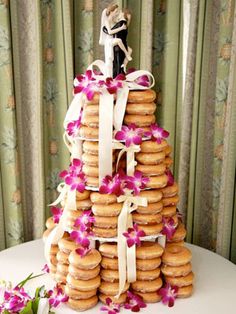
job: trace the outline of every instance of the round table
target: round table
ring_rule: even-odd
[[[167,313],[186,314],[210,314],[235,313],[236,283],[236,266],[232,263],[220,256],[207,250],[191,244],[186,245],[191,249],[193,256],[192,264],[195,275],[195,290],[193,296],[187,299],[177,299],[173,308],[169,308],[161,303],[151,304],[145,309],[141,309],[148,314],[159,313],[163,314]],[[26,243],[17,246],[0,252],[0,279],[9,280],[16,284],[25,278],[32,272],[35,274],[39,274],[45,262],[43,251],[43,240],[37,240]],[[55,283],[48,274],[46,274],[27,283],[25,287],[27,291],[33,291],[37,286],[45,285],[48,289],[53,287]],[[71,314],[78,313],[63,305],[55,311],[58,314],[66,313]],[[94,308],[85,312],[91,314],[99,313],[100,303]],[[129,310],[121,309],[121,313],[128,313]]]

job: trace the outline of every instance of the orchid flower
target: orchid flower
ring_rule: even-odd
[[[148,177],[143,177],[142,172],[137,170],[137,171],[134,172],[134,176],[127,176],[126,183],[126,187],[131,190],[133,190],[134,194],[134,195],[138,195],[140,193],[141,189],[143,189],[145,188],[147,183],[148,183],[149,179]]]
[[[149,87],[150,85],[150,81],[148,76],[147,75],[143,75],[139,77],[134,81],[138,84],[138,85],[146,87]]]
[[[120,312],[120,305],[112,302],[112,301],[109,297],[107,298],[106,299],[106,305],[101,306],[100,309],[101,312],[107,312],[107,314],[115,314]]]
[[[110,78],[112,77],[106,78],[105,85],[107,89],[107,91],[111,94],[115,94],[120,87],[121,89],[123,85],[121,81],[124,80],[125,80],[125,76],[123,74],[119,75],[114,79]]]
[[[41,270],[46,273],[49,273],[50,272],[48,264],[45,264]]]
[[[162,303],[169,306],[169,307],[173,307],[175,300],[177,296],[178,288],[177,286],[172,286],[168,283],[166,283],[166,285],[160,289],[158,290],[158,294],[161,295],[162,299]]]
[[[74,81],[74,93],[76,94],[84,91],[84,90],[88,85],[91,81],[95,81],[95,78],[93,76],[93,72],[91,70],[87,70],[84,75],[80,75],[76,76],[75,80]]]
[[[133,312],[139,312],[141,308],[145,308],[147,306],[145,302],[143,301],[142,297],[132,293],[129,291],[128,290],[127,295],[126,302],[124,306],[125,309],[129,309]]]
[[[86,210],[88,211],[83,211],[82,215],[78,218],[75,221],[74,226],[77,227],[84,228],[87,232],[87,229],[91,228],[92,225],[95,221],[95,219],[92,215],[91,217],[92,211],[90,210]]]
[[[146,132],[145,131],[145,135],[149,137],[151,136],[153,141],[155,141],[159,144],[161,144],[161,141],[169,136],[169,132],[158,126],[159,125],[155,123],[150,126],[150,131]]]
[[[77,244],[81,244],[84,248],[89,247],[90,243],[89,239],[88,238],[91,234],[91,232],[89,232],[83,228],[82,229],[82,225],[80,230],[75,230],[70,233],[70,238],[76,242]]]
[[[51,212],[53,216],[53,222],[56,224],[58,224],[62,215],[63,211],[62,208],[57,207],[53,206],[52,208],[51,206]]]
[[[144,231],[142,230],[138,230],[138,225],[134,223],[133,228],[128,228],[127,232],[124,232],[123,235],[124,236],[127,238],[127,244],[129,248],[133,246],[134,245],[140,246],[141,244],[140,237],[144,237],[146,235]]]
[[[86,183],[85,175],[82,171],[82,169],[83,163],[78,159],[73,159],[71,164],[69,168],[69,171],[65,170],[60,173],[60,177],[63,178],[64,178],[66,184],[70,186],[71,190],[76,190],[82,193],[85,189],[85,181]]]
[[[20,287],[16,286],[15,288],[11,289],[10,290],[6,289],[3,294],[3,302],[1,302],[0,307],[0,312],[3,313],[6,311],[8,313],[18,313],[23,309],[24,309],[26,305],[31,299],[31,298],[25,291],[23,287]]]
[[[62,289],[58,284],[53,288],[55,289],[51,290],[48,291],[49,301],[50,306],[56,308],[60,303],[64,303],[68,301],[69,297],[68,296],[64,294]]]
[[[119,132],[118,130],[115,135],[115,139],[119,141],[125,141],[125,146],[128,147],[133,144],[134,145],[139,145],[142,143],[142,139],[143,131],[141,128],[137,128],[135,124],[131,123],[133,124],[131,124],[127,126],[122,126],[122,128]]]
[[[174,183],[174,177],[171,171],[172,170],[166,170],[165,173],[167,175],[168,179],[167,185],[170,186],[172,186]]]
[[[91,250],[91,248],[86,247],[83,247],[76,249],[76,253],[82,257],[86,256]]]
[[[176,230],[176,227],[175,227],[173,218],[168,218],[170,219],[163,217],[163,220],[162,220],[164,224],[164,226],[161,232],[164,236],[165,234],[167,238],[169,240],[171,240]]]
[[[73,136],[73,137],[77,135],[78,133],[78,131],[81,125],[82,115],[83,110],[81,109],[79,116],[80,117],[76,120],[74,120],[70,122],[67,124],[67,128],[66,130],[69,136]]]
[[[102,185],[100,186],[99,191],[102,194],[114,194],[118,196],[123,195],[124,193],[124,179],[125,177],[122,171],[119,171],[114,177],[108,176],[110,175],[105,176],[102,180]]]

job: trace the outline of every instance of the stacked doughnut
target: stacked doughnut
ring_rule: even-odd
[[[57,260],[56,256],[59,249],[57,244],[52,244],[50,250],[50,260],[48,264],[50,274],[51,274],[54,279],[57,269]],[[46,229],[43,234],[43,239],[44,243],[45,243],[49,235],[56,225],[53,220],[53,217],[49,217],[46,222]]]
[[[178,224],[176,229],[175,232],[171,238],[172,239],[167,239],[166,247],[169,247],[177,245],[182,246],[184,246],[184,241],[187,232],[185,227],[183,223],[179,220],[178,219]]]
[[[117,236],[117,229],[118,217],[121,211],[123,204],[121,203],[117,203],[117,199],[116,195],[112,194],[101,194],[98,192],[92,192],[90,196],[91,200],[93,204],[92,207],[92,211],[95,218],[95,221],[93,225],[93,232],[95,236],[103,238],[112,238]]]
[[[68,276],[67,274],[66,280],[65,293],[69,296],[68,305],[72,308],[78,311],[83,311],[89,309],[93,307],[97,304],[98,300],[97,294],[97,290],[101,282],[99,272],[100,274],[100,268],[101,256],[99,252],[95,249],[91,249],[86,255],[81,257],[74,249],[70,254],[68,259],[69,261]]]
[[[180,298],[185,298],[191,296],[193,291],[193,285],[194,275],[192,271],[192,267],[191,263],[192,255],[190,251],[186,247],[178,245],[173,245],[166,247],[162,258],[162,262],[161,271],[164,276],[164,280],[172,286],[178,286],[177,296]]]
[[[169,185],[161,189],[161,191],[163,195],[162,199],[163,207],[162,212],[162,216],[168,220],[172,218],[174,220],[174,224],[176,225],[178,224],[177,209],[177,204],[179,200],[178,191],[178,186],[176,182],[175,181],[173,185]]]

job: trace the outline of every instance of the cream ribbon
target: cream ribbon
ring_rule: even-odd
[[[71,162],[74,159],[81,159],[82,155],[82,140],[76,137],[74,138],[68,135],[67,132],[64,132],[63,137],[64,142],[68,149],[71,154]]]
[[[137,209],[138,206],[147,206],[147,199],[139,196],[134,196],[127,191],[125,195],[122,195],[117,198],[117,202],[123,202],[123,206],[120,214],[118,218],[118,231],[117,244],[118,252],[119,260],[118,258],[119,276],[119,292],[116,297],[118,298],[122,292],[124,288],[126,281],[127,277],[128,282],[132,282],[136,281],[136,252],[135,247],[127,248],[126,238],[122,234],[128,230],[126,229],[133,226],[132,221],[132,217],[131,212]],[[127,271],[127,276],[125,275]]]

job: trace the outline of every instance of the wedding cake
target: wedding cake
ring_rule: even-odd
[[[156,92],[152,89],[155,80],[150,72],[143,70],[125,70],[131,58],[132,49],[126,44],[127,30],[131,17],[128,11],[121,11],[117,5],[111,5],[102,12],[100,44],[104,45],[105,61],[97,60],[90,65],[85,74],[76,76],[74,83],[74,97],[66,115],[64,123],[65,132],[64,141],[71,154],[70,162],[67,170],[63,170],[60,175],[62,182],[58,187],[59,196],[51,205],[52,216],[46,222],[47,229],[43,236],[45,243],[45,255],[51,275],[62,287],[69,297],[68,306],[78,311],[86,310],[96,305],[99,300],[108,307],[124,305],[128,309],[134,307],[144,307],[148,303],[168,300],[169,306],[173,305],[174,299],[187,297],[192,294],[194,277],[191,265],[191,253],[184,243],[186,231],[177,207],[178,199],[178,185],[175,181],[170,169],[173,161],[171,157],[171,148],[167,140],[169,133],[156,123]]]

